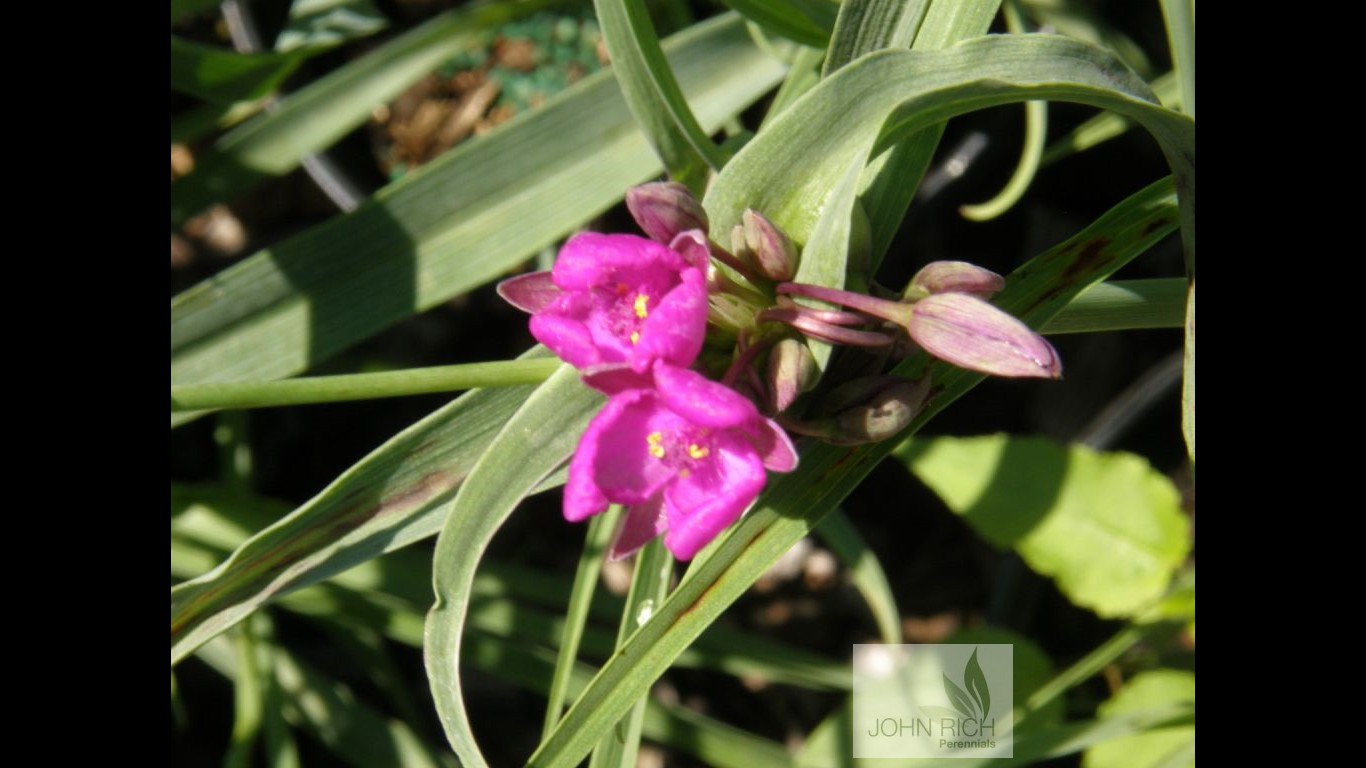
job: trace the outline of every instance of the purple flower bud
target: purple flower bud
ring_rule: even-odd
[[[756,267],[763,276],[779,282],[791,280],[796,273],[799,255],[796,246],[787,235],[762,215],[750,209],[746,209],[742,215],[744,239]]]
[[[1049,343],[1018,320],[979,298],[963,293],[943,293],[930,296],[911,305],[911,316],[907,328],[912,339],[931,355],[957,366],[989,375],[1011,377],[1061,378],[1061,363],[1056,352]]]
[[[661,243],[668,244],[681,232],[695,229],[705,231],[709,228],[706,212],[685,185],[675,182],[654,182],[631,188],[626,192],[625,199],[628,209],[642,230],[652,239]]]
[[[926,265],[914,276],[905,294],[906,299],[915,300],[931,295],[945,293],[964,293],[986,300],[1004,288],[1005,282],[1001,276],[991,271],[966,262],[956,261],[936,261]]]
[[[522,311],[533,314],[547,309],[564,293],[555,285],[550,271],[543,271],[518,276],[501,282],[497,287],[498,294],[506,301]]]
[[[769,353],[767,369],[768,406],[773,413],[782,413],[804,392],[816,385],[820,375],[820,371],[807,345],[796,339],[789,338],[778,341]]]

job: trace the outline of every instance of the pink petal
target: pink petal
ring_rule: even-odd
[[[571,461],[563,496],[563,515],[569,522],[578,522],[604,511],[610,503],[596,483],[593,468],[597,462],[599,440],[604,425],[601,412],[590,424],[581,438]]]
[[[663,494],[658,494],[647,502],[627,508],[609,551],[609,559],[615,561],[628,557],[665,530],[667,519],[664,512]]]
[[[675,470],[649,453],[650,437],[653,433],[670,434],[686,427],[682,420],[660,405],[654,393],[648,390],[632,390],[615,395],[593,421],[577,449],[582,452],[591,438],[595,454],[592,467],[594,483],[610,501],[623,504],[642,504],[656,494],[675,474]]]
[[[798,463],[797,452],[787,433],[772,419],[763,418],[758,423],[757,434],[750,441],[758,453],[765,468],[777,472],[789,472],[795,469]]]
[[[699,229],[694,229],[681,232],[668,244],[670,248],[681,255],[689,265],[705,271],[710,264],[710,250],[706,233]]]
[[[651,373],[638,373],[625,364],[609,364],[590,368],[584,371],[583,380],[585,384],[606,394],[611,395],[628,390],[637,389],[651,389],[654,385]]]
[[[551,312],[543,312],[533,316],[530,321],[530,331],[534,338],[548,348],[563,360],[580,369],[596,365],[602,362],[602,356],[588,328],[580,321]]]
[[[755,422],[760,418],[756,406],[738,393],[695,372],[659,362],[654,369],[657,392],[667,407],[698,426],[712,428],[728,428]]]
[[[561,250],[552,273],[555,284],[565,290],[585,290],[606,285],[614,280],[614,271],[620,269],[655,269],[676,271],[686,266],[682,256],[663,245],[632,235],[609,235],[587,232],[573,236]]]
[[[688,477],[680,477],[665,490],[668,530],[665,536],[666,547],[680,560],[688,560],[740,517],[762,490],[766,477],[761,463],[753,448],[743,441],[724,434],[714,442],[711,460],[696,465]]]
[[[521,310],[533,314],[545,310],[554,304],[562,295],[562,291],[554,285],[551,273],[546,271],[517,276],[498,283],[497,291],[504,300]]]
[[[700,270],[688,268],[681,273],[682,283],[666,294],[650,312],[643,325],[632,357],[633,365],[638,372],[644,372],[654,360],[662,360],[677,366],[689,366],[698,356],[705,338],[707,315],[707,291],[703,274]]]

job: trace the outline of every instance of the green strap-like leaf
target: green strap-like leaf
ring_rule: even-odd
[[[1091,118],[1048,146],[1041,157],[1040,164],[1042,168],[1074,154],[1079,153],[1124,134],[1132,125],[1131,121],[1117,114],[1106,112]],[[1169,72],[1150,81],[1149,85],[1162,105],[1174,109],[1179,109],[1178,85],[1174,73]]]
[[[251,538],[217,569],[171,590],[171,660],[172,666],[200,644],[236,623],[270,597],[311,584],[386,552],[433,534],[443,523],[442,501],[449,499],[499,429],[534,388],[520,387],[471,392],[403,431],[347,471],[308,503]]]
[[[1195,0],[1161,0],[1161,4],[1174,66],[1180,85],[1180,95],[1182,110],[1194,118],[1196,113],[1195,104]]]
[[[452,768],[454,760],[427,744],[406,724],[374,709],[358,698],[352,690],[295,660],[281,646],[272,647],[273,677],[279,692],[279,706],[295,726],[308,733],[345,764],[361,768],[388,766],[395,768]],[[224,638],[217,638],[199,650],[196,656],[216,671],[231,678],[240,673],[231,649]]]
[[[893,592],[878,558],[846,515],[838,509],[827,515],[815,533],[849,571],[851,580],[869,607],[884,643],[899,644],[903,642],[900,616]]]
[[[544,107],[478,140],[464,143],[421,171],[380,193],[375,201],[250,258],[175,298],[171,310],[171,384],[274,379],[296,374],[394,322],[497,277],[621,199],[625,189],[657,173],[658,163],[634,124],[611,74],[590,76]],[[738,16],[730,15],[697,25],[666,42],[672,65],[704,126],[713,127],[751,103],[782,77],[782,66],[753,47]],[[179,414],[176,422],[188,420],[194,414]]]
[[[192,42],[172,35],[170,49],[171,73],[170,82],[173,90],[219,104],[229,104],[237,101],[257,99],[273,91],[310,55],[322,52],[321,49],[301,50],[291,53],[242,54]]]
[[[485,765],[471,731],[464,706],[459,667],[460,650],[475,572],[492,538],[520,501],[573,452],[579,436],[603,401],[601,395],[581,385],[577,371],[566,366],[537,389],[500,432],[463,483],[451,506],[437,544],[433,562],[433,583],[437,598],[427,618],[424,651],[427,673],[437,711],[452,747],[466,767]]]
[[[869,54],[826,79],[739,152],[714,183],[706,199],[714,238],[728,233],[747,206],[761,211],[800,243],[807,241],[852,161],[870,159],[878,149],[963,112],[1008,103],[1032,100],[1074,101],[1122,113],[1146,127],[1158,141],[1173,168],[1181,198],[1184,236],[1193,252],[1194,186],[1194,124],[1189,118],[1154,105],[1145,84],[1108,53],[1077,41],[1042,35],[983,37],[937,52],[882,51]]]
[[[637,555],[631,586],[620,621],[616,647],[618,651],[639,626],[649,619],[655,608],[665,598],[673,571],[674,559],[664,546],[663,539],[658,536],[643,547]],[[599,744],[590,762],[590,768],[635,768],[644,714],[649,696],[641,696],[613,732],[606,735]]]
[[[791,760],[786,749],[781,745],[700,714],[683,706],[650,699],[646,704],[642,727],[644,736],[684,753],[693,755],[705,765],[717,768],[790,768]],[[554,656],[552,651],[500,641],[472,631],[467,637],[464,656],[465,663],[534,693],[544,693]],[[582,663],[571,667],[569,690],[575,695],[586,687],[594,670]]]
[[[565,607],[565,630],[559,644],[555,666],[547,697],[547,708],[542,731],[542,738],[551,731],[563,712],[568,693],[568,688],[577,659],[581,640],[595,594],[602,565],[621,515],[621,507],[614,505],[609,511],[590,519],[583,549],[580,555],[572,588]]]
[[[700,194],[710,171],[719,170],[727,159],[697,122],[670,68],[642,0],[594,0],[597,16],[612,62],[612,68],[632,113],[671,176]]]
[[[1187,282],[1183,277],[1139,280],[1111,281],[1094,285],[1081,294],[1061,313],[1045,324],[1041,330],[1045,334],[1059,334],[1152,328],[1183,328],[1187,314]]]
[[[298,166],[305,156],[325,149],[369,118],[374,108],[398,95],[413,82],[474,42],[482,31],[521,17],[552,4],[556,0],[516,0],[504,3],[485,2],[442,14],[290,95],[275,108],[220,137],[211,151],[196,157],[196,171],[172,184],[171,227],[175,227],[213,202],[228,200],[267,178],[284,175]]]
[[[863,174],[861,201],[869,222],[870,238],[869,269],[875,272],[881,263],[936,152],[945,127],[942,122],[908,136],[870,161]],[[910,48],[917,51],[935,51],[987,33],[1002,0],[943,0],[932,2],[918,24],[909,23],[919,11],[914,8],[920,0],[901,0],[910,9],[901,17],[907,22],[890,29],[884,39],[866,38],[864,53],[870,53],[882,47],[904,50],[907,44],[906,35],[915,34]]]
[[[845,0],[840,6],[821,76],[826,77],[863,54],[882,49],[909,48],[915,39],[920,26],[929,10],[932,0]]]
[[[895,441],[853,448],[816,445],[803,452],[798,469],[775,479],[750,512],[714,545],[710,556],[695,564],[658,611],[601,671],[529,762],[542,768],[575,766],[672,661],[773,563],[820,522],[894,447]],[[1165,180],[1136,193],[1072,239],[1014,271],[996,302],[1001,308],[1037,326],[1056,313],[1083,288],[1102,279],[1169,233],[1176,227],[1177,212],[1170,181]],[[912,434],[939,411],[981,381],[984,377],[940,364],[927,365],[922,356],[902,363],[894,372],[912,378],[929,372],[938,390],[904,434]]]
[[[813,48],[825,48],[830,41],[838,6],[827,0],[725,0],[726,4],[767,31]]]

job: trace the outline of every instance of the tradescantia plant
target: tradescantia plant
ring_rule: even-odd
[[[1183,329],[1181,435],[1190,470],[1194,465],[1194,3],[1161,1],[1179,107],[1164,106],[1137,71],[1143,50],[1079,4],[982,0],[735,0],[726,13],[692,23],[687,3],[667,3],[680,30],[662,40],[641,0],[597,0],[593,5],[612,66],[380,191],[356,208],[259,252],[172,299],[172,425],[174,437],[216,419],[226,464],[215,484],[172,483],[172,705],[185,664],[205,665],[232,678],[236,705],[227,763],[297,763],[300,732],[356,765],[502,764],[508,754],[535,766],[634,765],[643,739],[712,765],[850,765],[849,658],[737,628],[721,619],[777,562],[812,535],[833,553],[867,605],[883,642],[901,642],[900,592],[859,527],[882,525],[840,511],[882,463],[915,476],[981,539],[1047,580],[1076,611],[1120,622],[1111,639],[1052,660],[1034,639],[1000,625],[966,630],[962,641],[1016,645],[1015,759],[1024,763],[1085,750],[1085,765],[1193,763],[1194,574],[1188,521],[1173,481],[1092,430],[1071,445],[1027,437],[921,437],[922,429],[988,377],[1018,379],[1014,387],[1051,387],[1075,362],[1046,335],[1151,328]],[[1102,111],[1078,136],[1135,128],[1151,136],[1168,169],[1003,276],[954,253],[923,259],[895,245],[932,170],[948,120],[1023,103],[1030,126],[1018,172],[996,200],[967,212],[979,219],[1024,200],[1044,154],[1043,102],[1066,102]],[[294,168],[470,38],[553,4],[526,0],[459,7],[381,45],[211,140],[201,167],[172,186],[173,227],[204,205]],[[470,390],[414,422],[292,510],[251,492],[237,410]],[[513,360],[296,378],[401,319],[493,283],[503,299],[530,315],[526,329],[539,344]],[[289,51],[237,57],[173,38],[173,83],[242,110],[336,40],[335,26],[374,33],[372,4],[295,2]],[[821,692],[825,718],[784,743],[650,696],[652,686],[679,667]],[[466,673],[471,669],[534,691],[545,700],[536,744],[489,743]],[[551,492],[563,518],[536,522],[548,541],[576,542],[572,580],[547,563],[492,557],[495,535],[540,492]],[[300,621],[335,639],[371,676],[365,683],[329,676],[294,650]],[[1173,236],[1179,238],[1186,273],[1132,282],[1109,278]],[[1108,680],[1140,673],[1098,708],[1092,688],[1062,715],[1061,699],[1108,668]],[[420,649],[431,697],[409,691],[393,648]],[[629,593],[614,597],[598,587],[602,570],[634,557]],[[621,201],[642,233],[605,227],[601,214]],[[211,4],[171,3],[174,22]],[[1050,158],[1083,151],[1081,140],[1049,149]],[[356,688],[384,691],[386,704],[367,703]],[[445,744],[424,730],[433,706]],[[511,275],[539,253],[543,269]],[[327,34],[301,20],[328,16]]]

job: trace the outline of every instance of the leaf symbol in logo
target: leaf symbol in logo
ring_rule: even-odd
[[[990,694],[986,678],[977,657],[977,649],[974,649],[966,665],[964,673],[964,684],[981,711],[981,719],[985,719],[990,711]]]
[[[953,707],[965,718],[974,720],[973,704],[967,693],[945,674],[943,675],[945,691]]]

